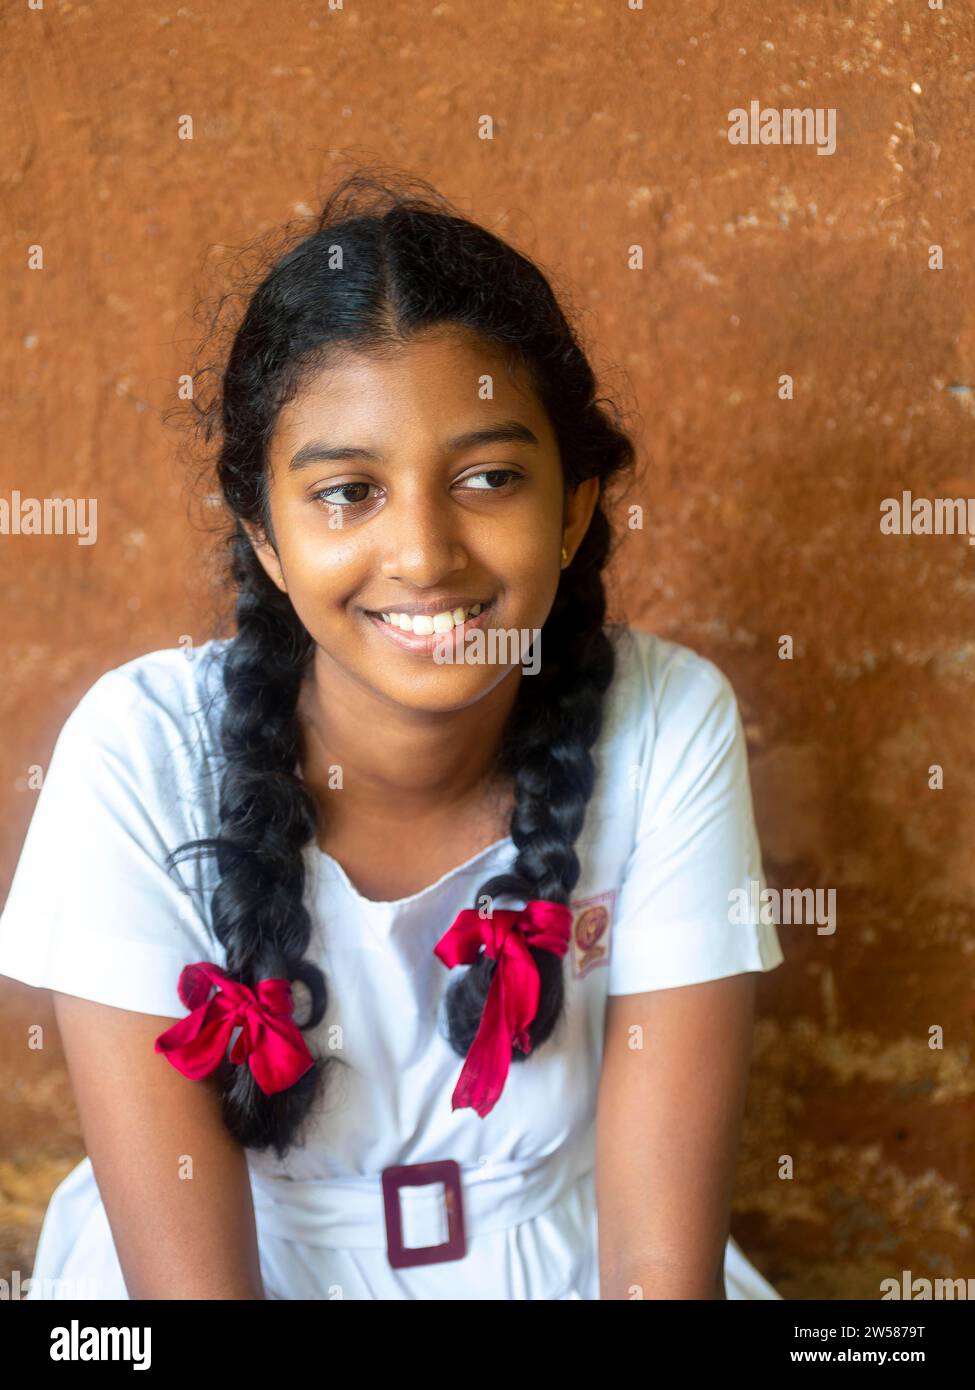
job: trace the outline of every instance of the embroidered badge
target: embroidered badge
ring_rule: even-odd
[[[616,890],[610,890],[604,893],[570,903],[573,914],[571,937],[574,974],[578,979],[597,966],[609,965],[611,953],[611,926]]]

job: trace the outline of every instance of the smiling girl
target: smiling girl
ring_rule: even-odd
[[[729,896],[761,876],[742,727],[731,685],[710,661],[675,643],[607,619],[603,575],[612,548],[606,496],[635,454],[545,278],[531,262],[423,186],[400,190],[358,174],[338,186],[311,232],[277,260],[249,299],[204,423],[229,519],[236,635],[140,656],[100,676],[67,718],[56,744],[0,925],[0,971],[52,991],[89,1155],[54,1191],[37,1248],[35,1279],[94,1279],[100,1298],[309,1299],[702,1299],[778,1297],[729,1236],[730,1202],[747,1083],[755,980],[783,960],[774,925],[731,923]]]

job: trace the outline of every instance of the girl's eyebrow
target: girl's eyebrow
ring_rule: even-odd
[[[507,420],[466,432],[454,437],[446,442],[445,452],[454,453],[486,444],[499,443],[520,443],[539,447],[539,441],[533,431],[519,421]],[[313,441],[298,450],[290,461],[288,468],[289,473],[299,471],[313,463],[340,460],[362,460],[376,462],[382,462],[382,455],[367,449],[355,446],[331,446],[321,441]]]

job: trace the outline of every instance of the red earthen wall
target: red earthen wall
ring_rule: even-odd
[[[975,967],[972,724],[975,671],[975,548],[965,535],[882,535],[882,499],[975,497],[975,315],[973,311],[975,20],[962,0],[806,4],[666,5],[355,0],[334,11],[310,0],[103,4],[6,4],[0,37],[6,96],[0,131],[4,313],[1,495],[97,497],[98,543],[83,547],[71,536],[0,536],[0,569],[5,597],[0,882],[9,884],[35,799],[28,769],[45,764],[62,721],[98,674],[140,653],[210,636],[209,570],[163,415],[194,341],[189,315],[209,247],[234,246],[306,210],[351,166],[345,149],[421,176],[532,255],[572,297],[597,365],[618,364],[606,382],[639,408],[643,472],[627,500],[644,508],[645,527],[627,531],[612,582],[615,614],[700,649],[732,677],[746,722],[766,869],[772,886],[836,889],[837,932],[781,925],[786,964],[762,979],[746,1128],[738,1173],[733,1233],[785,1297],[876,1298],[884,1276],[972,1277],[972,974]],[[84,1151],[47,997],[8,983],[0,988],[0,1270],[28,1270],[48,1194]],[[751,103],[835,110],[835,152],[804,145],[729,143],[729,111]],[[45,1022],[49,1046],[28,1051],[25,1027]],[[28,269],[29,247],[41,245],[43,269]],[[183,115],[193,116],[193,140],[177,138]],[[933,764],[943,767],[943,790],[928,785]]]

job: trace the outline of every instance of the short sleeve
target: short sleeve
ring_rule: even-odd
[[[709,660],[675,643],[645,647],[647,716],[656,723],[648,749],[634,845],[626,866],[616,906],[608,990],[612,996],[682,986],[752,971],[770,971],[784,959],[774,924],[759,920],[742,925],[741,890],[750,903],[752,882],[765,886],[751,793],[744,733],[734,692],[727,678]]]
[[[176,989],[182,966],[203,959],[225,967],[226,953],[209,933],[206,871],[192,855],[169,870],[164,862],[169,851],[205,832],[200,824],[199,764],[178,709],[158,702],[121,668],[105,673],[85,694],[63,724],[46,769],[0,922],[0,973],[23,982],[126,1009],[179,1019],[187,1014]]]

